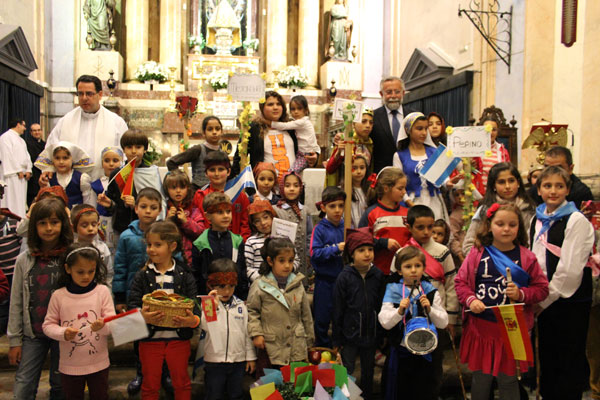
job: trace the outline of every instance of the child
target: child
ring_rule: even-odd
[[[354,122],[354,133],[351,139],[355,142],[353,149],[353,158],[360,154],[367,160],[367,168],[370,174],[372,170],[370,162],[373,154],[373,142],[370,136],[373,126],[373,111],[365,107],[363,111],[361,122]],[[337,186],[343,175],[343,169],[339,169],[343,164],[345,158],[344,151],[344,143],[340,142],[336,143],[337,135],[334,139],[334,149],[332,154],[326,165],[326,171],[328,175],[328,186]]]
[[[101,240],[99,236],[99,214],[97,210],[91,206],[86,204],[81,204],[73,207],[70,218],[74,232],[75,241],[86,244],[89,246],[94,246],[98,251],[106,269],[104,285],[105,284],[111,289],[114,275],[113,260],[112,254],[106,243]]]
[[[6,293],[0,301],[0,336],[5,334],[8,322],[10,299],[10,288],[12,281],[16,260],[20,252],[22,239],[17,233],[17,223],[21,218],[3,207],[0,211],[0,274],[4,277],[4,281],[6,285]],[[0,194],[2,193],[3,183],[0,181]]]
[[[123,312],[126,308],[125,304],[129,293],[132,281],[135,275],[146,262],[147,258],[146,245],[144,242],[144,235],[152,223],[155,222],[161,210],[161,203],[162,199],[160,193],[152,188],[144,188],[139,192],[135,201],[135,209],[138,219],[132,222],[129,226],[120,236],[117,250],[115,256],[114,267],[113,290],[117,312]]]
[[[467,255],[475,241],[476,234],[480,228],[483,217],[490,206],[495,202],[499,202],[515,204],[520,210],[524,221],[526,232],[529,232],[530,223],[535,213],[535,208],[524,187],[521,176],[517,168],[512,164],[507,162],[503,162],[493,166],[490,170],[487,185],[486,193],[475,213],[465,237],[463,244],[463,254]]]
[[[496,141],[499,130],[499,121],[492,116],[486,116],[480,124],[484,126],[488,125],[492,128],[490,132],[491,138],[491,155],[483,157],[479,157],[475,159],[475,167],[480,173],[474,175],[473,182],[479,192],[484,196],[488,187],[487,184],[491,168],[496,164],[505,162],[510,163],[510,157],[506,148],[500,143]]]
[[[203,207],[205,211],[205,217],[209,224],[209,228],[203,231],[201,235],[193,242],[192,255],[192,269],[196,279],[196,285],[200,294],[207,294],[207,281],[208,267],[213,260],[221,258],[229,258],[238,265],[238,277],[239,281],[235,295],[244,300],[247,298],[248,288],[244,258],[243,237],[228,230],[232,220],[232,205],[228,196],[221,192],[211,192],[203,199]]]
[[[193,312],[186,309],[186,317],[174,316],[171,321],[179,328],[165,328],[157,326],[166,316],[162,311],[150,311],[148,306],[142,306],[142,297],[158,289],[168,294],[174,293],[195,300],[197,293],[193,275],[187,266],[174,259],[173,254],[181,250],[181,236],[175,224],[169,221],[159,221],[152,224],[146,231],[144,237],[146,243],[149,260],[143,268],[136,273],[132,281],[128,304],[129,309],[141,308],[143,317],[148,325],[150,336],[139,343],[139,355],[143,373],[142,398],[158,398],[161,385],[161,378],[163,371],[163,361],[167,364],[171,376],[175,399],[189,399],[191,395],[191,382],[188,373],[188,362],[191,351],[190,340],[193,335],[193,331],[200,323],[200,310],[195,306]]]
[[[56,291],[52,294],[43,326],[44,333],[49,337],[59,342],[60,354],[59,368],[63,390],[67,399],[80,399],[84,397],[85,386],[89,387],[90,399],[108,399],[109,356],[107,338],[110,329],[104,322],[104,318],[115,314],[110,290],[105,284],[106,270],[99,252],[95,247],[84,243],[73,243],[67,248],[65,257],[60,267],[60,276]]]
[[[167,218],[177,225],[182,235],[182,242],[186,263],[189,264],[192,259],[192,244],[205,229],[200,210],[193,205],[192,201],[193,193],[189,179],[186,173],[179,170],[173,170],[166,175],[163,181],[163,189],[166,193],[168,198],[167,205]]]
[[[190,162],[192,169],[192,194],[201,189],[209,183],[205,170],[204,159],[206,155],[214,151],[220,150],[219,143],[222,137],[222,124],[219,118],[213,115],[208,115],[202,121],[202,131],[205,138],[205,142],[201,144],[192,146],[183,152],[175,155],[171,157],[167,160],[166,165],[169,171],[177,170],[180,165]]]
[[[85,171],[89,170],[94,166],[90,162],[89,157],[83,149],[72,143],[62,141],[54,145],[49,145],[38,157],[34,165],[44,172],[53,172],[52,177],[49,179],[48,186],[60,186],[64,188],[69,200],[68,205],[71,209],[74,205],[84,203],[96,205],[93,193],[91,189],[91,178]]]
[[[193,206],[200,209],[204,222],[205,227],[207,225],[206,221],[207,217],[203,205],[204,198],[209,194],[215,192],[223,192],[229,175],[231,171],[231,165],[227,154],[221,151],[215,151],[208,154],[204,160],[207,175],[210,182],[208,187],[199,191],[194,195],[193,202]],[[230,228],[231,232],[242,236],[245,241],[250,236],[251,232],[248,223],[248,215],[247,210],[250,203],[248,198],[245,192],[241,192],[232,205],[231,224]],[[205,293],[200,286],[200,293]]]
[[[244,246],[246,266],[247,276],[251,283],[255,281],[260,276],[259,271],[262,260],[260,253],[266,239],[270,236],[273,219],[277,216],[270,203],[266,200],[255,200],[249,207],[248,212],[250,220],[250,224],[254,233],[249,237]]]
[[[13,389],[15,399],[31,399],[35,398],[44,361],[49,350],[51,354],[50,373],[50,397],[61,398],[62,392],[58,372],[59,350],[58,343],[44,335],[42,325],[46,314],[51,292],[56,288],[60,267],[59,259],[73,239],[73,234],[64,203],[56,199],[45,199],[36,203],[31,213],[28,232],[28,250],[18,256],[13,277],[11,292],[9,319],[7,336],[9,340],[9,364],[17,367]]]
[[[427,206],[433,210],[436,219],[448,220],[448,214],[440,189],[418,174],[421,169],[437,149],[428,132],[428,124],[427,119],[421,112],[414,112],[405,117],[402,124],[402,130],[398,137],[398,145],[400,150],[394,155],[393,162],[393,166],[401,169],[406,174],[408,181],[408,185],[406,190],[411,200],[416,204],[422,204]]]
[[[261,277],[252,284],[248,298],[247,306],[249,315],[248,328],[248,333],[253,339],[254,346],[261,350],[266,350],[270,363],[273,367],[287,365],[293,362],[306,360],[308,349],[314,339],[312,315],[308,297],[302,284],[303,273],[293,273],[295,255],[294,244],[287,238],[267,238],[261,253],[263,260],[260,271]]]
[[[424,355],[416,355],[408,351],[402,344],[403,338],[408,321],[414,317],[428,315],[432,324],[439,329],[444,329],[448,323],[448,316],[442,304],[442,299],[435,287],[426,280],[422,280],[425,269],[426,257],[419,249],[413,246],[406,246],[396,253],[394,266],[401,278],[398,283],[387,283],[382,306],[378,318],[383,328],[389,331],[390,345],[389,363],[384,375],[386,399],[404,398],[409,399],[435,399],[434,392],[435,388],[431,381],[434,369],[430,354]]]
[[[201,327],[207,334],[199,345],[204,345],[204,360],[206,400],[223,399],[226,392],[229,399],[243,399],[243,381],[245,371],[253,374],[255,367],[256,353],[248,332],[248,311],[244,302],[233,294],[238,281],[236,264],[231,259],[217,259],[210,264],[208,270],[208,286],[211,290],[209,295],[215,297],[218,305],[216,310],[217,321],[209,327],[206,319],[202,318]],[[221,340],[215,340],[213,335],[219,335]]]
[[[359,227],[368,227],[375,239],[375,259],[374,263],[384,274],[388,275],[394,254],[397,249],[405,245],[411,235],[404,222],[408,209],[403,206],[402,200],[406,192],[405,190],[407,179],[403,172],[397,168],[388,167],[381,170],[376,179],[375,187],[369,189],[369,198],[377,196],[377,202],[366,210],[359,222]]]
[[[537,187],[536,184],[538,178],[544,168],[544,166],[538,164],[538,165],[534,166],[528,171],[526,189],[527,191],[531,190],[532,187]]]
[[[312,154],[321,152],[317,142],[315,131],[309,117],[310,113],[307,100],[303,95],[298,95],[291,98],[289,106],[291,115],[294,120],[289,122],[280,122],[263,119],[262,122],[276,130],[294,130],[298,144],[298,151],[296,155],[296,159],[291,169],[297,173],[301,173],[307,166],[307,160],[303,157],[307,154]]]
[[[137,218],[135,211],[136,198],[139,192],[145,188],[154,188],[158,193],[162,193],[162,183],[157,166],[148,164],[143,160],[144,154],[148,149],[148,137],[140,131],[134,130],[128,130],[123,135],[120,140],[121,147],[123,148],[127,161],[126,167],[131,162],[135,164],[135,169],[133,172],[133,186],[131,195],[122,195],[116,180],[111,182],[105,194],[98,195],[98,203],[107,209],[113,216],[113,229],[119,235],[128,228],[129,224]],[[161,198],[161,211],[160,219],[164,219],[165,215],[166,202],[164,198]],[[116,174],[121,172],[121,169],[113,171],[111,175],[112,180]]]
[[[253,170],[253,173],[257,187],[256,194],[250,198],[251,203],[257,199],[268,200],[272,206],[276,205],[281,198],[276,194],[274,192],[276,187],[275,184],[277,180],[277,172],[273,164],[268,162],[258,162]]]
[[[360,219],[364,213],[368,206],[367,200],[367,196],[369,185],[369,177],[367,177],[367,172],[369,161],[362,154],[358,154],[353,158],[352,171],[352,183],[353,189],[352,196],[351,215],[352,221],[351,225],[355,228],[359,226]]]
[[[592,296],[592,285],[591,268],[585,268],[594,243],[594,231],[592,226],[582,213],[578,212],[574,203],[566,201],[571,185],[570,174],[562,168],[557,166],[550,166],[543,170],[536,183],[538,191],[544,203],[537,207],[536,214],[531,227],[531,237],[532,249],[549,281],[549,296],[537,305],[539,336],[539,348],[541,371],[541,393],[544,398],[580,398],[587,385],[586,339]]]
[[[343,216],[346,193],[336,186],[328,186],[323,190],[321,202],[317,203],[321,211],[325,216],[316,226],[312,232],[310,250],[312,266],[315,272],[315,279],[314,296],[315,345],[322,347],[332,347],[328,332],[332,316],[332,296],[335,283],[337,277],[344,267],[342,256],[344,248],[344,225]]]
[[[354,371],[356,357],[360,355],[361,377],[360,386],[363,391],[362,396],[367,400],[371,398],[372,392],[375,355],[379,340],[377,315],[380,311],[385,277],[381,271],[373,265],[374,255],[373,238],[367,227],[356,230],[348,230],[344,252],[345,258],[351,262],[344,268],[337,278],[333,295],[333,327],[332,332],[334,348],[341,349],[341,355],[343,364],[351,375]]]
[[[533,253],[526,248],[527,237],[520,211],[515,205],[494,203],[488,209],[477,236],[476,245],[467,256],[455,280],[457,293],[460,303],[472,312],[463,313],[463,334],[460,347],[461,361],[468,364],[469,369],[473,371],[472,392],[472,399],[488,399],[493,378],[497,378],[501,399],[516,399],[520,398],[514,358],[508,357],[500,331],[493,313],[488,307],[514,302],[525,303],[525,316],[528,331],[533,327],[533,306],[548,296],[548,283]],[[506,268],[510,268],[513,282],[507,284]],[[520,362],[521,373],[534,363]]]
[[[111,175],[115,170],[121,167],[124,155],[122,150],[118,147],[110,146],[103,149],[101,153],[103,172],[104,170],[104,175],[91,183],[91,187],[97,196],[105,192],[108,187],[108,183]],[[100,229],[104,234],[106,243],[113,254],[116,249],[118,241],[118,235],[115,235],[112,224],[112,215],[105,207],[98,203],[96,207],[100,216]]]
[[[449,243],[450,235],[450,229],[448,224],[443,219],[439,219],[434,221],[432,233],[432,237],[434,241],[447,247]]]
[[[447,144],[447,136],[445,130],[446,129],[445,124],[443,117],[439,114],[435,112],[430,112],[427,117],[428,126],[428,130],[431,137],[436,147],[441,143],[445,145]]]
[[[456,271],[449,249],[444,245],[433,241],[434,215],[431,209],[423,205],[415,205],[408,210],[407,223],[411,236],[407,244],[417,248],[424,254],[426,261],[423,276],[434,286],[438,293],[441,304],[448,316],[447,331],[453,338],[457,323],[459,308],[454,282]],[[448,337],[438,331],[438,347],[432,352],[432,380],[431,384],[433,393],[436,399],[441,388],[443,371],[442,369],[444,346],[448,344]]]
[[[466,235],[466,232],[464,228],[465,220],[463,217],[463,206],[465,201],[464,186],[464,181],[459,183],[451,190],[451,197],[454,207],[449,217],[450,237],[448,246],[452,254],[456,266],[460,266],[464,260],[465,256],[462,249],[464,240]]]

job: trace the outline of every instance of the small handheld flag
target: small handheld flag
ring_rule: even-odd
[[[523,304],[510,304],[506,305],[500,305],[496,307],[491,307],[495,315],[497,321],[498,327],[501,331],[504,344],[510,358],[523,361],[533,362],[533,352],[531,342],[529,338],[526,321],[524,315]]]
[[[452,172],[460,162],[460,158],[453,157],[442,143],[436,150],[428,160],[420,171],[420,175],[439,188],[448,178]]]
[[[250,166],[246,166],[240,173],[237,177],[227,182],[225,188],[224,192],[231,198],[231,202],[234,203],[243,190],[248,187],[256,188],[253,174]]]
[[[149,336],[149,332],[145,321],[139,309],[133,309],[123,313],[103,319],[105,323],[110,323],[109,327],[113,338],[114,344],[116,346],[137,340],[143,339]]]

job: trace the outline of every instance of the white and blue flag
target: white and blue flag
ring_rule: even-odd
[[[449,177],[452,172],[462,159],[457,157],[453,157],[450,152],[450,156],[445,146],[441,142],[437,149],[427,161],[420,172],[421,176],[439,188]]]
[[[251,167],[247,165],[240,173],[237,177],[227,182],[225,188],[224,192],[231,198],[231,202],[234,203],[240,194],[245,188],[250,187],[256,189],[256,185],[254,179]]]

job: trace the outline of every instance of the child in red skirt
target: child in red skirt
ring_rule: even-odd
[[[473,371],[472,388],[472,400],[488,399],[493,378],[497,379],[501,399],[518,399],[520,395],[515,360],[509,357],[502,341],[501,332],[497,327],[495,317],[490,307],[508,303],[512,300],[518,303],[525,303],[524,311],[528,330],[533,328],[533,306],[548,297],[548,282],[533,253],[525,247],[527,243],[527,235],[519,209],[511,204],[500,205],[496,202],[487,210],[486,217],[477,237],[476,246],[471,249],[455,279],[455,289],[460,303],[470,309],[471,313],[464,313],[463,324],[463,333],[460,349],[461,362],[468,364],[469,369]],[[506,284],[506,267],[511,269],[513,282]],[[520,361],[520,368],[523,373],[534,364]]]

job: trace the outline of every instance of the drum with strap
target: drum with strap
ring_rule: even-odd
[[[437,348],[438,342],[438,337],[437,330],[434,324],[430,321],[428,313],[425,311],[426,317],[421,317],[417,316],[418,312],[418,306],[411,298],[411,314],[414,316],[406,323],[406,311],[403,320],[405,329],[403,338],[401,343],[407,350],[416,355],[426,355],[431,353]],[[415,288],[421,293],[420,287],[415,285],[412,289],[408,297],[410,298]],[[404,286],[402,291],[404,299]]]

